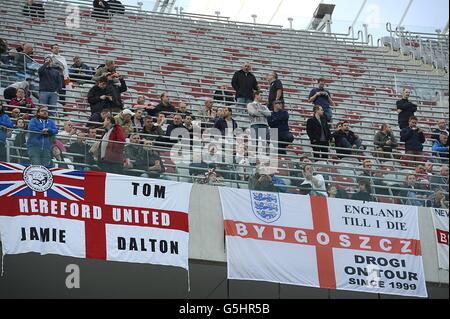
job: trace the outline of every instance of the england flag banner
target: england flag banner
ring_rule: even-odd
[[[188,270],[188,243],[189,239],[188,212],[191,184],[87,171],[76,171],[56,168],[50,169],[40,166],[23,166],[16,164],[0,163],[0,235],[4,255],[33,252],[66,256],[124,262],[143,263],[181,267]]]
[[[435,236],[438,254],[438,261],[440,269],[449,270],[449,209],[443,209],[431,208],[432,212],[433,220],[435,231]]]
[[[414,207],[305,196],[234,189],[221,187],[220,192],[226,236],[228,279],[253,280],[331,289],[421,297],[427,297],[418,226],[418,208]]]

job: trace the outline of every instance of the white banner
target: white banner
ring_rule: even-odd
[[[438,254],[438,261],[440,269],[449,270],[449,209],[442,209],[432,208],[432,213],[435,232],[436,236],[435,236]]]
[[[427,297],[418,226],[418,208],[414,207],[312,197],[289,194],[281,194],[241,190],[221,187],[220,191],[226,235],[228,270],[228,278],[242,280],[255,280],[342,290],[410,296]]]
[[[60,169],[49,169],[39,166],[24,167],[16,164],[0,163],[0,233],[4,254],[17,254],[33,252],[94,259],[175,266],[188,269],[188,253],[189,231],[188,214],[191,184],[93,172],[82,172]]]

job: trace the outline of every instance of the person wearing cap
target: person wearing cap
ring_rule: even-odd
[[[294,136],[289,130],[289,115],[287,111],[283,109],[282,101],[278,100],[273,102],[273,111],[268,119],[269,128],[277,130],[278,136],[278,154],[282,155],[286,155],[286,147],[294,141]]]
[[[129,109],[124,109],[123,111],[118,114],[114,117],[116,124],[121,126],[123,130],[126,137],[130,136],[134,131],[132,119],[132,117],[136,115]]]

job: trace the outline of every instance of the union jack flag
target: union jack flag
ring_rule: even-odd
[[[30,188],[25,182],[23,176],[23,172],[27,166],[10,163],[0,163],[0,197],[4,196],[9,197],[33,197],[65,199],[71,201],[84,201],[85,195],[85,172],[81,171],[75,171],[66,169],[54,168],[48,170],[52,173],[54,182],[50,189],[44,192],[37,192]]]

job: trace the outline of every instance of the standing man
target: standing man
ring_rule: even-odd
[[[256,147],[255,151],[258,151],[258,141],[260,137],[264,141],[269,141],[269,128],[267,118],[272,115],[267,106],[262,104],[263,99],[260,91],[255,92],[255,93],[255,100],[247,105],[247,110],[250,117],[250,126],[251,132],[252,144],[255,143]]]
[[[52,58],[47,57],[43,65],[39,68],[38,72],[39,78],[39,103],[49,105],[49,106],[56,107],[58,100],[58,93],[61,89],[63,85],[62,78],[58,69],[53,66]]]
[[[328,159],[329,144],[332,138],[332,135],[326,120],[322,106],[316,105],[313,109],[314,114],[312,118],[308,119],[306,127],[307,133],[311,143],[313,150],[313,154],[316,159]]]
[[[233,77],[231,82],[232,86],[236,93],[235,94],[237,104],[242,107],[254,101],[254,97],[255,91],[259,91],[258,83],[255,76],[251,72],[251,66],[249,63],[245,63],[242,69],[236,72]]]
[[[40,165],[48,167],[51,165],[51,160],[52,156],[51,152],[54,139],[58,132],[55,122],[49,118],[48,111],[48,107],[42,106],[38,108],[36,115],[30,122],[27,129],[30,131],[27,143],[28,153],[32,165]]]
[[[410,160],[416,162],[421,162],[424,160],[420,156],[423,150],[423,143],[425,143],[425,136],[423,131],[419,128],[417,126],[418,119],[413,115],[409,120],[409,127],[403,128],[400,133],[401,137],[401,141],[405,143],[405,153],[410,155]],[[418,163],[410,163],[410,166],[414,167]]]
[[[283,91],[283,86],[282,82],[278,78],[278,74],[275,72],[271,72],[268,76],[267,78],[269,82],[270,87],[269,92],[268,108],[272,111],[274,110],[274,105],[273,105],[275,101],[280,101],[282,105],[283,110],[285,106]]]
[[[62,87],[60,91],[59,92],[62,101],[65,101],[65,95],[66,91],[65,90],[66,86],[69,82],[69,70],[67,62],[65,58],[66,57],[61,56],[60,53],[60,49],[58,45],[54,43],[51,47],[51,53],[49,56],[52,58],[54,66],[59,68],[60,70],[61,77],[62,83]]]
[[[283,109],[282,101],[274,101],[273,106],[273,111],[268,119],[268,123],[270,128],[278,130],[278,155],[286,155],[286,149],[288,145],[294,141],[294,136],[289,130],[289,115],[287,111]]]
[[[396,102],[398,117],[398,122],[400,130],[401,130],[408,127],[409,125],[409,120],[414,114],[417,110],[417,105],[409,101],[409,98],[411,94],[411,90],[408,88],[404,88],[403,91],[402,95],[402,99]]]
[[[332,105],[334,108],[335,104],[331,97],[331,93],[325,89],[325,79],[321,78],[318,81],[318,87],[311,90],[309,97],[309,102],[315,105],[320,105],[323,109],[325,118],[329,124],[332,120]]]

